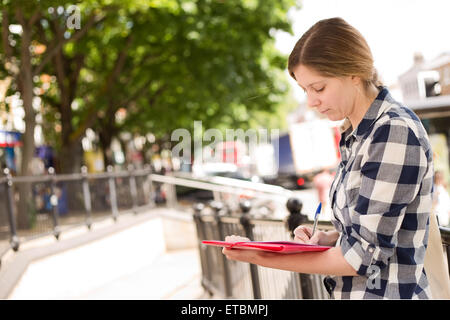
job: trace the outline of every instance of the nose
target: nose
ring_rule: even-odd
[[[318,107],[320,105],[320,101],[316,96],[312,95],[307,95],[307,102],[308,106],[313,107]]]

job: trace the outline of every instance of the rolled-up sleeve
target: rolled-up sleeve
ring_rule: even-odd
[[[369,276],[368,270],[371,265],[377,265],[380,269],[386,266],[390,257],[395,253],[397,242],[397,235],[405,215],[406,208],[416,197],[427,168],[427,156],[416,134],[410,129],[405,121],[399,120],[390,120],[375,130],[364,155],[361,164],[360,176],[361,182],[357,195],[357,201],[350,207],[351,226],[347,226],[340,243],[343,256],[359,275]]]

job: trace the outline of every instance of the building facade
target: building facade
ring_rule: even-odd
[[[402,92],[404,103],[414,111],[420,118],[430,138],[433,154],[435,171],[442,171],[450,189],[450,52],[444,52],[436,58],[430,61],[424,61],[423,57],[419,54],[415,55],[413,66],[403,74],[399,76],[399,84]]]

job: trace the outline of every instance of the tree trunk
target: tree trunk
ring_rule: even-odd
[[[74,130],[71,122],[72,116],[72,111],[70,106],[72,99],[69,99],[68,94],[64,90],[60,90],[61,98],[62,102],[61,113],[61,124],[62,130],[61,134],[62,144],[60,155],[60,165],[61,173],[77,173],[81,172],[81,168],[83,160],[83,150],[80,137],[72,137]]]
[[[34,155],[35,145],[34,134],[35,124],[35,112],[32,105],[33,99],[33,82],[31,58],[29,48],[31,44],[31,30],[27,24],[23,24],[21,55],[21,65],[19,77],[19,89],[25,112],[25,132],[23,138],[21,173],[22,176],[29,176],[32,174],[30,165]],[[27,229],[31,227],[32,210],[33,206],[32,189],[31,183],[19,183],[18,187],[20,199],[18,203],[18,228]]]
[[[60,155],[60,165],[61,173],[81,173],[81,168],[83,161],[83,150],[82,146],[81,141],[78,140],[74,142],[65,143],[63,139],[63,144],[61,148]]]
[[[111,148],[112,138],[113,140],[114,129],[110,128],[108,125],[104,124],[101,128],[98,133],[103,155],[105,168],[109,165],[113,165],[114,161],[112,152]]]
[[[80,137],[74,137],[74,128],[72,122],[73,115],[72,108],[72,103],[76,94],[78,76],[83,64],[83,57],[79,56],[72,60],[64,56],[62,48],[56,52],[53,60],[55,68],[60,97],[60,104],[57,106],[61,115],[61,134],[62,146],[60,152],[60,165],[61,173],[77,173],[81,172],[81,167],[83,159],[83,151]],[[56,36],[60,38],[60,41],[63,41],[62,32],[57,25],[55,29]],[[76,66],[71,65],[73,62]]]

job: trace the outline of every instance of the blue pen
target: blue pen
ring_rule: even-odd
[[[314,219],[313,230],[311,235],[311,239],[313,235],[314,235],[315,231],[317,225],[318,217],[320,213],[322,205],[320,202],[319,205],[316,211]]]

